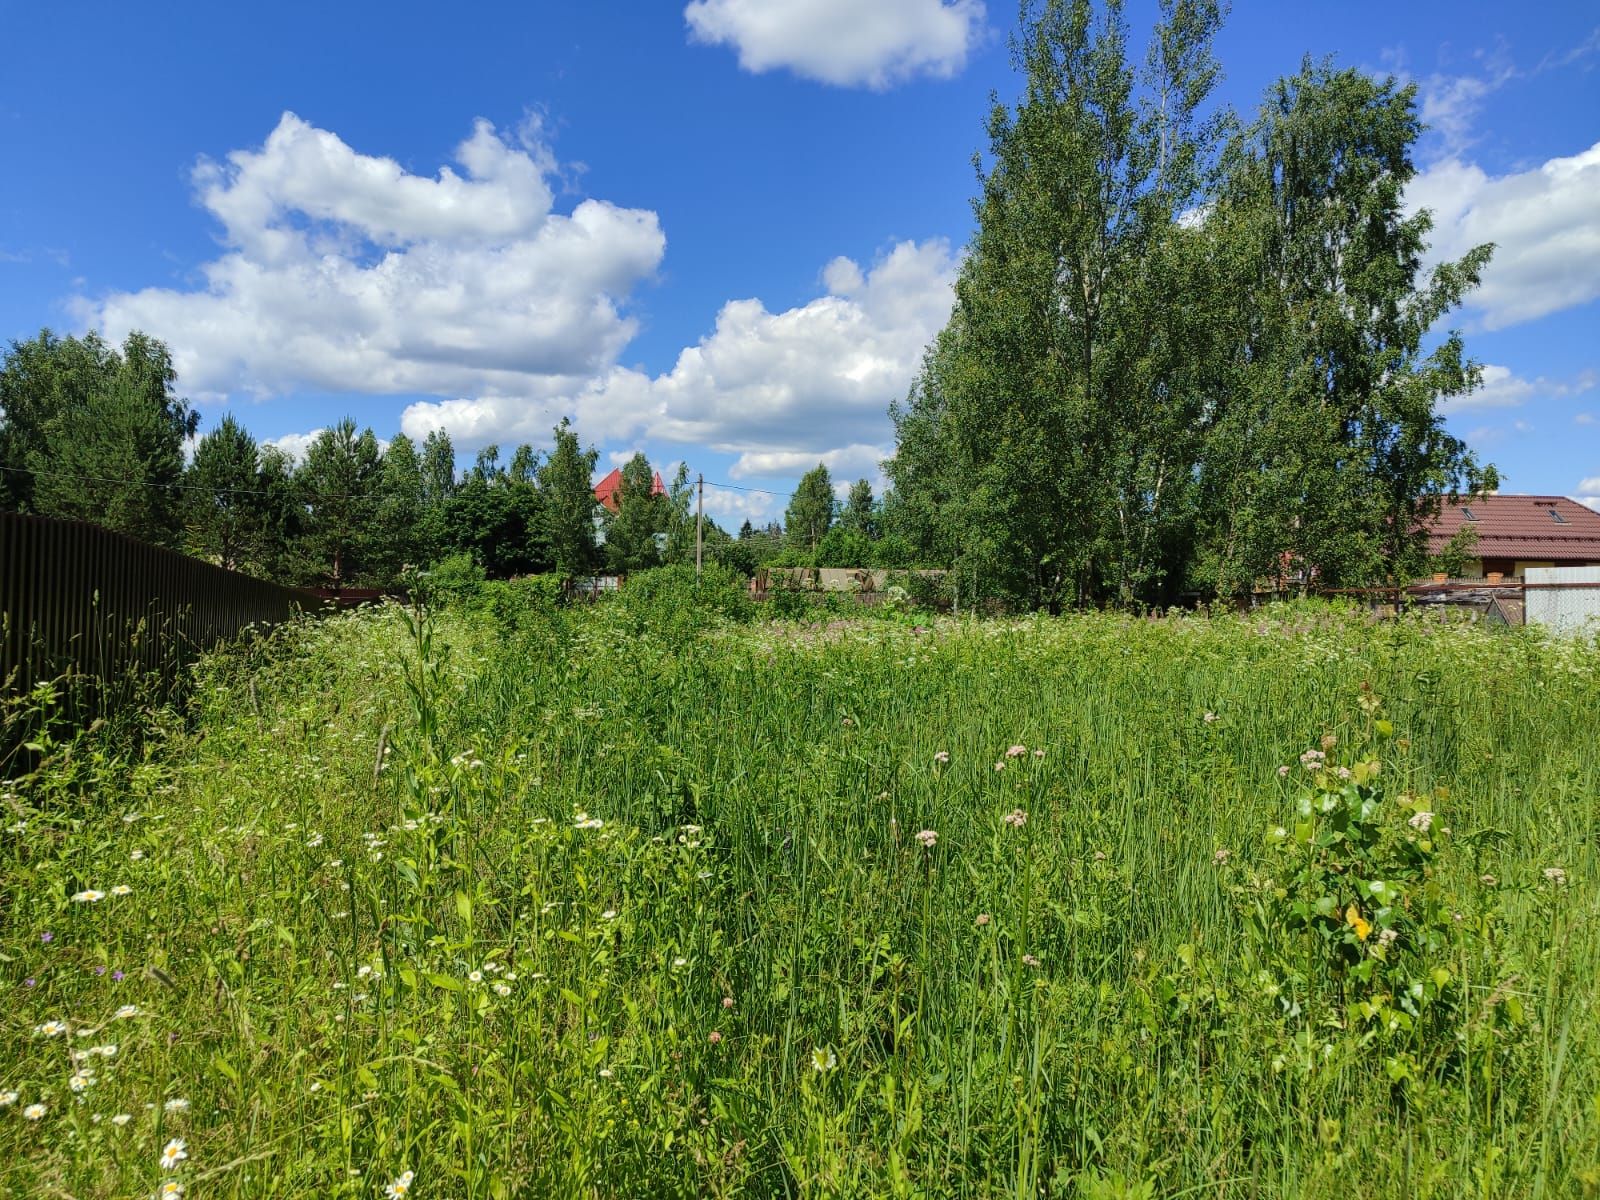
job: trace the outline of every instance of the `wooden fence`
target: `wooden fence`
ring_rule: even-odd
[[[0,512],[0,695],[25,691],[41,681],[72,674],[85,683],[91,709],[123,680],[157,677],[170,687],[196,654],[255,625],[269,625],[321,606],[313,593],[262,581],[86,523]]]

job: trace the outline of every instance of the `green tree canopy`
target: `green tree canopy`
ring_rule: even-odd
[[[831,477],[825,464],[820,464],[805,474],[800,481],[787,509],[784,523],[790,550],[812,557],[833,523],[836,506]]]
[[[1271,89],[1258,120],[1235,135],[1232,116],[1209,103],[1219,73],[1211,49],[1221,16],[1212,0],[1164,0],[1141,69],[1130,60],[1121,0],[1044,0],[1027,7],[1015,53],[1025,84],[1018,104],[993,108],[974,237],[957,283],[955,308],[905,402],[893,406],[897,452],[887,467],[896,500],[887,517],[897,538],[921,560],[951,566],[959,589],[1034,605],[1169,602],[1185,589],[1230,595],[1294,562],[1304,579],[1353,584],[1408,575],[1425,559],[1423,526],[1444,493],[1493,485],[1440,419],[1436,402],[1476,387],[1479,375],[1454,333],[1425,353],[1430,331],[1476,282],[1489,248],[1422,274],[1428,214],[1406,215],[1401,204],[1418,129],[1413,88],[1312,64]]]
[[[199,418],[174,392],[176,376],[167,346],[141,333],[130,333],[119,351],[94,333],[61,339],[46,329],[33,341],[11,343],[0,369],[0,502],[13,509],[66,518],[88,520],[161,545],[177,544],[183,525],[182,481],[184,442],[194,434]]]
[[[227,413],[217,427],[200,438],[185,478],[188,545],[191,552],[213,560],[229,570],[239,570],[253,549],[263,528],[263,495],[259,485],[259,451],[255,438]]]
[[[380,501],[381,455],[377,440],[370,428],[358,432],[355,421],[347,417],[331,429],[324,430],[312,444],[295,478],[307,514],[304,547],[317,577],[336,587],[383,582],[380,540],[377,519]]]
[[[595,516],[597,506],[591,481],[598,454],[594,448],[582,449],[577,434],[566,418],[554,429],[554,448],[538,470],[539,485],[544,497],[543,521],[553,567],[559,573],[568,579],[592,573],[598,561]]]
[[[668,515],[668,498],[655,492],[655,473],[644,453],[638,452],[623,467],[617,496],[618,508],[605,525],[605,557],[610,570],[623,573],[647,569],[660,564],[662,557],[655,538],[658,533],[665,533]]]

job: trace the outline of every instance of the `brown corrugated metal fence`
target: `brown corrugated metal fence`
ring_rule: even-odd
[[[171,684],[196,654],[255,625],[271,625],[320,606],[312,593],[259,580],[86,523],[0,512],[0,691],[24,691],[41,681],[70,673],[95,681],[90,693],[103,694],[108,686],[133,676],[157,676]]]

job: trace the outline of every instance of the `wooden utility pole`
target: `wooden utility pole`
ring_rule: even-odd
[[[697,476],[696,546],[696,579],[697,585],[701,577],[703,552],[703,502],[704,486],[703,473]]]

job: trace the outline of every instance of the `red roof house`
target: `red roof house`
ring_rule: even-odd
[[[620,506],[620,489],[622,481],[622,469],[615,468],[594,486],[594,493],[597,501],[610,512],[616,513]],[[666,494],[659,472],[655,472],[652,481],[651,494],[657,496]]]
[[[1508,578],[1521,576],[1527,567],[1600,565],[1600,514],[1566,497],[1493,494],[1482,498],[1456,497],[1447,500],[1429,528],[1429,552],[1439,554],[1459,531],[1466,527],[1476,531],[1476,541],[1468,553],[1478,557],[1478,574],[1500,573]]]

